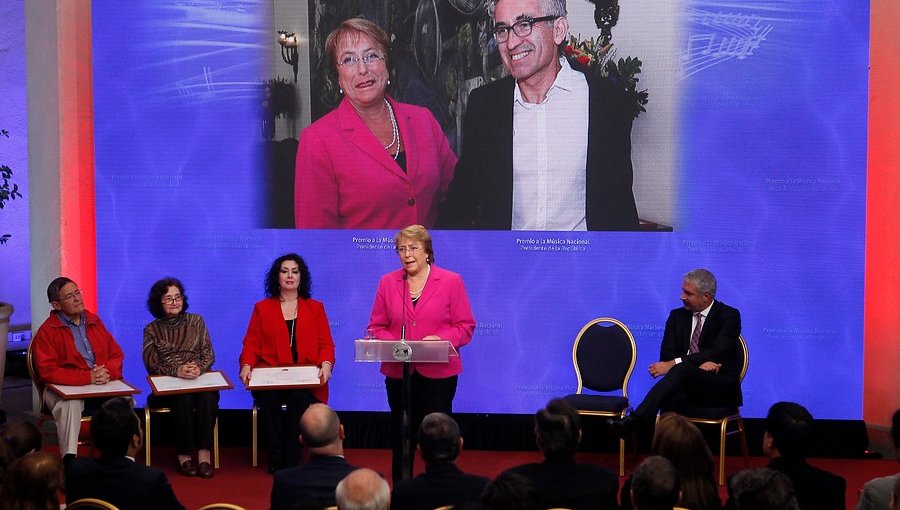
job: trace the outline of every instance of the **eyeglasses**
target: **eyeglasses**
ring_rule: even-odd
[[[531,34],[533,27],[536,23],[547,21],[553,21],[561,16],[552,16],[546,16],[535,18],[524,18],[517,21],[510,26],[503,23],[496,24],[492,31],[495,38],[498,42],[506,42],[509,36],[511,30],[519,37],[525,37]]]
[[[162,302],[166,304],[171,305],[182,301],[184,296],[180,295],[175,295],[177,296],[163,296],[162,298]]]
[[[342,67],[350,65],[356,68],[361,61],[366,67],[373,67],[386,58],[384,56],[377,53],[371,52],[362,57],[359,57],[355,55],[349,55],[338,61],[338,65]]]
[[[405,246],[396,248],[396,252],[399,254],[409,253],[414,255],[423,249],[421,246],[411,245],[413,246]]]
[[[82,296],[80,289],[59,298],[59,301],[69,301],[73,300]]]

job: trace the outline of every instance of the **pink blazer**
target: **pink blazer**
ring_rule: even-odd
[[[390,100],[394,109],[407,162],[407,173],[402,170],[360,118],[346,97],[337,108],[303,130],[300,137],[296,161],[295,198],[295,224],[297,228],[346,229],[400,229],[412,224],[421,224],[430,228],[436,222],[438,206],[445,196],[453,175],[457,159],[438,123],[427,109]]]
[[[432,265],[428,281],[418,302],[414,308],[408,292],[404,289],[403,270],[394,271],[383,276],[379,284],[369,322],[369,328],[377,339],[400,339],[403,309],[405,305],[407,317],[406,338],[415,340],[430,335],[435,335],[450,342],[457,350],[470,342],[476,324],[461,277],[456,273]],[[460,373],[462,369],[460,357],[451,357],[447,364],[431,363],[411,364],[411,372],[417,372],[428,378],[446,378]],[[382,363],[381,372],[390,378],[402,378],[402,366],[398,363]]]

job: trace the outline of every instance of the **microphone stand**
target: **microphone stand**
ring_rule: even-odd
[[[412,474],[412,463],[411,454],[412,450],[411,441],[411,394],[410,371],[410,361],[408,360],[402,362],[402,411],[401,440],[402,462],[401,479],[411,478]],[[406,344],[407,308],[407,303],[409,299],[407,274],[404,273],[403,278],[402,313],[401,336],[400,342]]]

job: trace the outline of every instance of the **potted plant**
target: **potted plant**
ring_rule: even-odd
[[[5,366],[9,326],[9,319],[14,310],[11,304],[0,301],[0,390],[2,390],[2,383],[5,372]],[[6,203],[22,196],[16,184],[11,182],[13,171],[10,167],[5,164],[0,164],[0,211],[4,208]],[[0,232],[0,244],[6,244],[12,234]],[[5,412],[0,408],[0,423],[5,422]],[[9,137],[8,131],[4,129],[0,129],[0,135],[7,138]]]
[[[275,134],[275,120],[280,117],[293,118],[297,109],[296,90],[295,85],[280,77],[267,80],[262,83],[264,96],[262,105],[264,110],[263,119],[262,135],[265,140],[271,140]]]

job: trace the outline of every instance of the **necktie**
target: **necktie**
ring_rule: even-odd
[[[689,354],[695,353],[699,351],[699,340],[701,332],[703,315],[700,312],[695,313],[696,320],[696,324],[691,336],[689,350]]]

